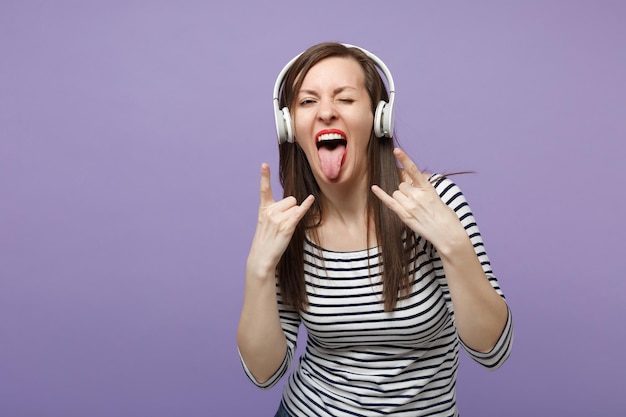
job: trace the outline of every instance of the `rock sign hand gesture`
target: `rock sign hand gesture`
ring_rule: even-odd
[[[248,260],[248,264],[253,263],[261,270],[270,272],[274,270],[287,247],[298,223],[313,204],[314,197],[310,194],[299,206],[294,196],[290,196],[278,201],[274,200],[271,188],[270,177],[270,169],[268,164],[263,163],[261,167],[260,196],[260,202],[257,225]]]
[[[439,250],[445,248],[452,238],[467,239],[467,235],[454,211],[444,203],[426,175],[421,172],[416,165],[403,150],[396,148],[393,153],[403,167],[402,180],[397,190],[390,195],[376,185],[372,186],[373,193],[388,207],[397,214],[402,221],[416,233],[432,243]]]

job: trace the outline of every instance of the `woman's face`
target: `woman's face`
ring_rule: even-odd
[[[365,74],[359,63],[351,57],[331,57],[323,60],[312,67],[305,76],[300,89],[296,94],[296,99],[293,110],[295,140],[303,150],[318,182],[333,183],[352,182],[356,179],[366,178],[367,168],[367,148],[373,126],[372,104],[365,86]]]

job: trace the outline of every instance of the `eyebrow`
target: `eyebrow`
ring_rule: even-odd
[[[357,88],[350,86],[342,86],[333,90],[333,94],[338,94],[346,90],[358,90]],[[315,95],[319,93],[315,90],[305,89],[301,89],[298,94],[311,94]]]

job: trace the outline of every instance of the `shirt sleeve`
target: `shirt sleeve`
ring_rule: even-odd
[[[435,181],[435,187],[444,203],[454,210],[471,240],[475,251],[486,277],[496,292],[507,302],[498,281],[491,267],[490,261],[486,252],[484,243],[471,209],[465,197],[459,187],[452,181],[445,177],[431,177],[431,181]],[[507,304],[507,321],[498,340],[491,351],[484,353],[472,349],[459,338],[461,345],[471,358],[488,369],[494,370],[500,367],[510,355],[513,338],[513,324],[511,312]],[[454,311],[441,259],[437,253],[436,249],[432,248],[432,254],[437,278],[443,290],[448,309],[454,320]]]
[[[262,389],[269,389],[278,383],[291,366],[296,349],[297,344],[298,332],[300,325],[301,319],[298,311],[284,304],[280,295],[280,290],[277,282],[276,286],[277,300],[277,306],[282,328],[287,340],[287,350],[282,362],[278,368],[270,378],[266,381],[261,383],[255,378],[246,365],[240,353],[239,356],[245,373],[253,384]]]

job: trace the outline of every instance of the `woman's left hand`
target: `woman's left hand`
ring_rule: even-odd
[[[438,249],[445,247],[450,238],[467,236],[458,218],[452,209],[443,202],[434,187],[429,181],[427,176],[420,171],[416,165],[403,150],[396,148],[393,153],[403,167],[402,180],[397,190],[390,195],[376,185],[371,186],[373,193],[388,207],[395,212],[404,223],[416,233],[429,241]]]

